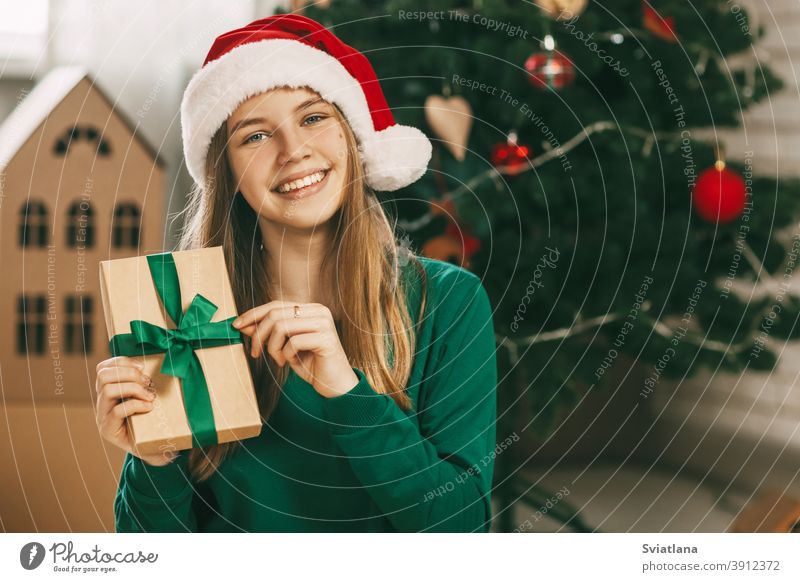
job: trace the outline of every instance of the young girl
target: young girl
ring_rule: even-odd
[[[260,437],[155,457],[138,454],[131,444],[125,418],[150,411],[158,386],[142,374],[138,358],[114,357],[97,365],[98,425],[104,438],[127,451],[115,503],[116,531],[278,531],[282,532],[403,531],[488,531],[492,515],[490,499],[495,450],[496,370],[494,333],[489,299],[477,276],[452,264],[416,256],[395,242],[394,232],[374,192],[395,190],[413,183],[425,172],[431,153],[430,141],[417,129],[395,124],[368,60],[314,21],[294,14],[265,18],[217,37],[203,66],[187,87],[181,110],[187,168],[195,180],[180,249],[222,245],[240,314],[236,323],[248,352],[264,425]]]

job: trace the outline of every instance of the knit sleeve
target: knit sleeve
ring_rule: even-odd
[[[154,466],[150,465],[128,452],[124,461],[114,505],[115,513],[115,528],[117,532],[197,532],[197,520],[192,508],[194,489],[189,477],[188,464],[188,451],[181,451],[171,464],[163,466]]]
[[[494,464],[497,373],[492,313],[488,297],[478,278],[471,275],[469,289],[461,300],[447,302],[448,320],[442,322],[436,339],[439,357],[421,382],[419,402],[424,406],[416,411],[418,423],[399,408],[389,396],[378,393],[372,388],[361,370],[354,369],[360,381],[350,392],[326,400],[324,405],[333,437],[349,460],[354,472],[382,512],[398,531],[411,532],[425,531],[484,532],[489,530],[491,518],[490,496]]]

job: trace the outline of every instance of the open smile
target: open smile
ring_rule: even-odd
[[[284,182],[280,185],[271,191],[283,197],[296,200],[297,199],[306,198],[320,191],[326,184],[331,169],[322,169],[310,173],[302,177]]]

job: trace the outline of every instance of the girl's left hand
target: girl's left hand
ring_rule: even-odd
[[[348,392],[357,385],[359,380],[352,368],[341,344],[331,312],[326,306],[315,303],[300,304],[283,301],[272,301],[241,314],[233,323],[234,327],[251,338],[251,357],[259,357],[265,345],[268,352],[281,367],[288,362],[297,375],[313,386],[320,395],[330,398]],[[299,316],[295,317],[295,306],[297,304]]]

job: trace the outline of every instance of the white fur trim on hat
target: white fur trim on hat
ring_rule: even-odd
[[[336,104],[342,111],[358,140],[368,185],[378,191],[393,191],[413,183],[425,173],[432,151],[430,140],[417,128],[395,124],[379,132],[375,131],[366,98],[358,81],[354,79],[337,59],[327,53],[298,41],[283,39],[271,39],[241,45],[201,68],[191,79],[184,93],[181,105],[181,118],[184,153],[188,171],[197,183],[204,184],[205,160],[210,142],[214,134],[242,102],[255,95],[277,87],[309,87],[327,101]]]

